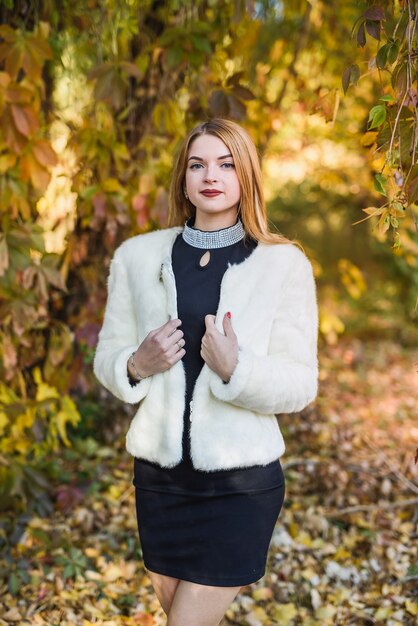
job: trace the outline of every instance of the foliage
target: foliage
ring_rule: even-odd
[[[316,406],[305,410],[299,420],[293,415],[280,415],[280,425],[287,442],[286,454],[281,459],[286,481],[286,499],[273,534],[265,576],[258,582],[243,588],[228,610],[225,623],[245,626],[282,625],[330,626],[334,624],[372,624],[390,626],[413,626],[418,613],[416,593],[417,555],[415,543],[417,491],[412,442],[418,444],[414,417],[416,381],[409,364],[416,359],[417,349],[402,349],[398,342],[366,341],[344,338],[337,345],[325,347],[320,356],[322,394]],[[85,442],[76,441],[76,449],[64,449],[54,483],[62,489],[67,488],[67,496],[56,501],[52,516],[33,516],[22,535],[14,540],[9,553],[0,559],[0,581],[4,592],[0,601],[0,618],[5,622],[68,626],[89,624],[161,626],[166,622],[144,567],[136,526],[132,460],[121,442],[86,452]]]
[[[368,123],[364,133],[371,160],[376,163],[375,189],[387,199],[381,206],[364,208],[368,219],[377,217],[380,232],[385,233],[392,229],[393,248],[401,246],[400,228],[406,209],[410,211],[416,233],[418,229],[418,223],[414,207],[418,199],[417,137],[418,129],[417,98],[418,77],[416,64],[418,9],[416,0],[403,0],[399,2],[387,2],[385,7],[374,4],[366,9],[355,21],[352,31],[356,35],[357,47],[365,48],[368,36],[379,44],[376,53],[361,63],[367,65],[367,71],[362,74],[358,64],[352,64],[344,70],[342,81],[344,93],[370,72],[378,74],[380,96],[377,103],[369,110]],[[413,236],[407,232],[406,237],[410,240]]]
[[[372,129],[364,136],[363,145],[369,149],[391,119],[391,100],[375,103],[370,117],[370,86],[357,83],[356,93],[340,98],[342,67],[353,51],[348,31],[359,9],[357,0],[340,4],[337,15],[331,2],[215,0],[197,0],[191,4],[172,0],[133,0],[123,3],[105,0],[51,2],[46,3],[4,2],[0,4],[0,373],[2,384],[3,461],[6,501],[20,510],[17,492],[24,463],[48,472],[47,456],[69,442],[76,429],[99,437],[115,428],[114,405],[93,380],[91,364],[105,304],[108,264],[115,248],[124,238],[165,224],[168,182],[175,151],[186,130],[209,116],[224,115],[242,122],[255,139],[266,167],[266,184],[272,221],[285,232],[293,214],[302,226],[310,211],[311,227],[303,234],[314,252],[315,219],[323,224],[323,233],[336,237],[331,222],[348,225],[361,205],[373,205],[387,187],[385,169],[372,182],[376,161],[368,163],[366,153],[359,157],[358,136],[369,114]],[[292,186],[289,168],[281,179],[282,164],[302,156],[307,161],[314,145],[322,154],[298,185],[298,202],[286,204],[286,194]],[[404,292],[411,283],[415,286],[417,241],[407,226],[408,237],[395,257]],[[351,300],[366,298],[359,259],[346,254],[342,256],[340,276]],[[321,328],[326,341],[333,343],[347,326],[336,312],[333,318],[323,310]],[[315,255],[318,278],[328,281],[337,265],[323,246]],[[379,54],[379,65],[391,62],[397,48],[392,45]],[[357,239],[362,249],[370,249],[370,231],[362,230]],[[400,208],[392,204],[391,224],[394,229]],[[331,144],[340,157],[326,161]],[[333,207],[335,186],[342,210]],[[358,71],[352,63],[350,82],[357,80]],[[49,395],[42,400],[38,398],[42,384]],[[61,232],[61,246],[50,243]],[[367,23],[366,33],[377,28]]]

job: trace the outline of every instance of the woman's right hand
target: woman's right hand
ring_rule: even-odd
[[[185,344],[183,337],[184,333],[178,328],[183,322],[179,319],[171,319],[159,328],[150,331],[135,353],[134,358],[135,367],[140,376],[144,378],[157,373],[163,372],[170,368],[182,358],[186,352],[183,347]]]

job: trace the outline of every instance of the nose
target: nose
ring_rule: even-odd
[[[216,175],[216,174],[213,167],[209,166],[206,171],[205,178],[206,181],[214,182],[217,180]]]

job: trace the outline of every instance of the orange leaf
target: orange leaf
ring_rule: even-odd
[[[57,164],[57,156],[55,152],[46,140],[40,140],[32,146],[32,151],[35,157],[39,163],[45,167],[49,166],[53,166]]]
[[[30,79],[34,81],[40,77],[42,69],[42,63],[35,56],[31,54],[31,49],[26,49],[23,54],[22,65],[26,73]]]
[[[1,71],[0,74],[0,88],[6,88],[9,84],[11,80],[11,79],[10,75],[6,72]]]
[[[49,172],[37,161],[31,153],[22,155],[21,166],[22,176],[24,180],[30,179],[34,187],[42,191],[45,191],[49,183],[51,177]]]
[[[32,56],[36,58],[39,63],[43,63],[45,60],[53,58],[52,50],[48,42],[43,38],[36,36],[32,35],[27,41],[27,48],[30,52]]]
[[[39,128],[39,122],[38,118],[33,110],[30,106],[23,106],[11,105],[11,111],[14,122],[19,132],[25,136],[29,136],[35,133]]]
[[[111,62],[106,62],[96,66],[89,71],[87,75],[87,80],[92,80],[102,76],[108,73],[113,71],[114,66]]]
[[[5,141],[7,145],[11,150],[17,154],[21,154],[27,142],[24,136],[18,132],[12,118],[11,112],[9,108],[7,108],[0,117],[0,127]]]
[[[11,152],[7,152],[5,153],[0,155],[0,174],[4,174],[5,173],[15,165],[17,157],[16,154],[10,153]]]
[[[0,36],[9,42],[15,40],[16,36],[16,34],[14,30],[9,26],[5,24],[1,24],[3,25],[0,25]]]
[[[9,74],[13,77],[16,77],[22,65],[23,55],[23,50],[19,48],[15,45],[7,44],[0,44],[0,59],[5,61],[5,68],[8,74]]]
[[[5,237],[4,234],[0,234],[0,276],[3,276],[9,265],[9,259],[7,242]]]
[[[5,91],[5,99],[9,102],[16,104],[25,103],[29,103],[33,97],[33,93],[28,89],[15,84],[14,82],[13,86],[9,86]]]
[[[138,612],[140,613],[136,613],[133,617],[134,621],[139,625],[137,626],[154,626],[155,622],[153,617],[150,613]]]

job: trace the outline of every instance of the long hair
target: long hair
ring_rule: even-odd
[[[205,134],[210,134],[222,140],[229,150],[233,158],[241,192],[238,214],[242,222],[246,235],[266,244],[300,243],[291,241],[279,232],[275,233],[269,231],[264,195],[262,187],[262,179],[259,155],[256,146],[247,132],[238,124],[230,120],[222,118],[214,118],[199,125],[190,131],[184,140],[177,155],[174,166],[169,190],[167,227],[182,226],[188,218],[195,216],[195,207],[185,196],[183,192],[189,149],[196,138]]]

